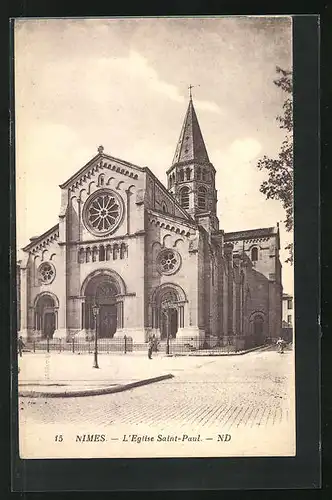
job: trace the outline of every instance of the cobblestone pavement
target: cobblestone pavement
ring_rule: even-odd
[[[283,356],[274,351],[262,351],[236,357],[209,357],[197,360],[196,365],[182,371],[180,367],[173,370],[174,378],[121,393],[89,397],[58,399],[35,399],[21,398],[19,402],[20,424],[32,422],[38,425],[87,423],[110,428],[129,424],[133,426],[143,424],[158,430],[195,428],[211,429],[221,425],[224,431],[240,428],[266,427],[272,430],[279,424],[289,422],[292,417],[293,365],[293,351],[286,351]],[[158,357],[152,361],[158,363]]]

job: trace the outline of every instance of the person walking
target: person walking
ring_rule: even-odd
[[[282,337],[279,337],[279,338],[276,343],[278,348],[278,352],[282,354],[284,353],[284,345],[285,343]]]
[[[152,335],[153,348],[153,352],[158,352],[158,339],[157,339],[155,334]]]
[[[18,340],[18,344],[19,356],[22,357],[23,349],[25,346],[25,345],[23,341],[22,336],[20,336]]]
[[[150,338],[148,344],[148,358],[151,359],[152,359],[152,354],[154,347],[154,339],[152,338]]]

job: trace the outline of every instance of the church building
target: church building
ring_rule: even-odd
[[[60,338],[69,341],[75,336],[83,341],[93,338],[95,329],[93,306],[99,306],[97,330],[99,338],[132,337],[134,342],[146,342],[152,334],[161,339],[193,339],[200,345],[223,345],[236,342],[239,347],[260,345],[267,339],[276,338],[281,334],[282,296],[279,226],[226,233],[219,227],[215,181],[216,171],[209,159],[191,96],[171,167],[167,171],[167,188],[154,174],[150,168],[138,166],[105,153],[103,147],[99,146],[97,155],[61,185],[61,205],[57,224],[38,237],[32,237],[23,250],[19,266],[19,334],[28,339]]]

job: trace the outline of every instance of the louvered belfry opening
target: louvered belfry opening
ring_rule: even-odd
[[[205,144],[192,99],[191,97],[189,103],[171,166],[167,171],[168,181],[168,188],[181,206],[192,216],[199,215],[208,211],[216,217],[216,212],[217,194],[215,188],[215,170],[210,161]]]

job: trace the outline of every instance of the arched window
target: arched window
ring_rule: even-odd
[[[114,244],[113,249],[113,260],[116,260],[118,256],[119,247],[118,244]]]
[[[111,245],[107,245],[106,248],[106,260],[109,261],[111,257],[112,250]]]
[[[203,168],[202,173],[202,180],[205,181],[207,177],[206,176],[206,172]]]
[[[98,179],[98,186],[104,186],[104,174],[101,174]]]
[[[251,251],[251,258],[252,262],[254,262],[258,261],[258,249],[257,247],[253,247]]]
[[[97,247],[93,247],[92,252],[92,261],[95,262],[97,261],[98,252],[98,248]]]
[[[180,192],[180,204],[184,209],[188,209],[189,207],[189,188],[187,187],[183,187]]]
[[[196,179],[199,180],[201,179],[201,169],[199,166],[196,173]]]
[[[171,188],[173,185],[173,175],[170,175],[169,180],[169,187]]]
[[[184,172],[185,171],[181,170],[179,172],[179,181],[184,181]]]
[[[105,250],[104,245],[101,245],[99,248],[99,261],[105,261]]]
[[[206,209],[206,189],[202,186],[198,188],[198,208],[201,209]]]
[[[79,251],[78,258],[78,262],[80,263],[84,263],[85,259],[85,251],[82,247]]]
[[[87,247],[86,250],[86,263],[90,262],[91,256],[91,251],[90,247]]]
[[[162,211],[166,213],[167,211],[167,207],[165,203],[162,203]]]
[[[188,167],[186,170],[186,179],[189,180],[190,180],[191,176],[191,169]]]
[[[126,244],[124,243],[122,243],[120,249],[120,259],[124,259],[125,258],[126,250]]]

